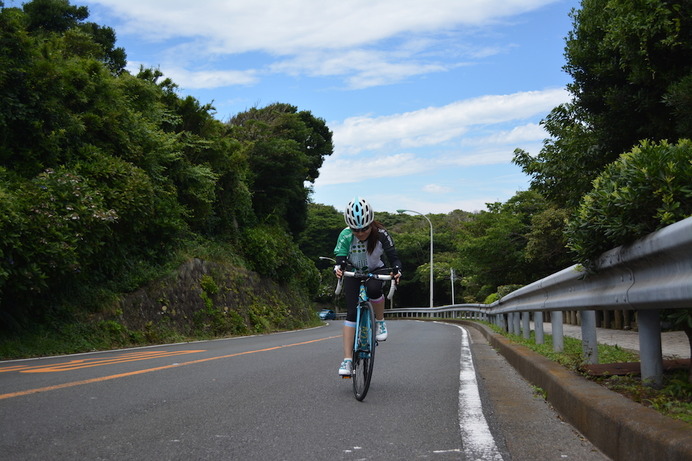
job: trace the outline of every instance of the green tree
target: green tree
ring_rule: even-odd
[[[26,14],[27,24],[27,29],[31,32],[37,31],[63,33],[72,28],[77,27],[80,22],[88,18],[89,14],[88,8],[84,6],[79,7],[71,5],[68,0],[33,0],[23,5],[23,10]]]
[[[689,102],[689,91],[692,85],[692,3],[685,0],[582,0],[581,9],[572,11],[573,28],[566,40],[565,56],[567,61],[565,69],[574,80],[567,86],[573,97],[572,102],[556,108],[543,123],[553,139],[547,140],[539,155],[535,158],[522,151],[515,152],[515,161],[532,178],[532,187],[562,207],[575,207],[581,196],[590,190],[590,182],[610,163],[644,139],[674,141],[691,135],[692,106]]]
[[[103,61],[113,73],[118,74],[122,72],[126,64],[126,54],[123,48],[115,48],[116,38],[114,30],[109,27],[105,27],[89,22],[84,22],[89,16],[88,6],[72,6],[68,0],[33,0],[22,6],[26,16],[27,31],[33,34],[42,35],[54,33],[64,33],[70,30],[77,30],[89,36],[92,42],[97,47],[89,47],[89,52],[94,57]],[[74,54],[79,54],[77,46],[73,50]]]
[[[574,208],[578,205],[581,196],[590,190],[593,178],[600,172],[603,165],[602,156],[596,151],[598,144],[596,136],[590,127],[586,115],[573,104],[564,104],[554,108],[541,124],[551,136],[544,141],[544,146],[536,157],[521,149],[515,149],[513,162],[522,167],[523,171],[531,176],[531,189],[540,193],[559,207]]]
[[[577,212],[567,227],[568,246],[576,253],[580,263],[589,266],[604,252],[618,246],[631,243],[635,240],[663,227],[692,216],[692,140],[682,140],[674,145],[667,142],[655,143],[645,141],[607,167],[595,181],[593,190],[585,195]]]
[[[177,136],[160,129],[166,113],[154,86],[125,73],[118,75],[104,62],[102,45],[80,27],[86,11],[72,8],[65,2],[37,2],[24,5],[27,12],[14,8],[0,10],[0,40],[10,46],[0,49],[2,88],[0,95],[0,157],[3,207],[17,216],[7,227],[0,246],[4,255],[0,308],[17,320],[30,318],[58,304],[78,286],[120,278],[143,261],[158,261],[186,229],[182,218],[185,210],[176,199],[176,186],[167,173],[180,159]],[[130,102],[145,94],[150,102],[139,112]],[[60,8],[39,8],[49,4]]]
[[[301,233],[298,243],[301,250],[310,260],[320,267],[333,266],[329,263],[319,263],[319,257],[334,257],[333,251],[338,237],[341,231],[345,226],[343,215],[332,206],[310,203],[308,206],[307,224],[305,230]]]
[[[543,261],[535,264],[528,260],[526,253],[532,219],[546,209],[546,201],[538,194],[531,191],[519,192],[507,202],[488,204],[488,211],[481,211],[466,227],[468,233],[464,240],[458,242],[460,255],[462,260],[460,269],[474,286],[489,286],[493,292],[498,286],[513,284],[526,284],[543,276]],[[482,299],[489,294],[485,290],[477,295],[478,299]]]
[[[306,111],[298,112],[297,108],[287,104],[276,103],[263,108],[253,108],[232,118],[229,123],[232,136],[247,144],[247,157],[250,170],[249,180],[254,210],[260,220],[274,219],[285,225],[295,237],[306,227],[308,197],[311,190],[304,186],[305,182],[314,182],[325,156],[331,155],[333,149],[331,132],[326,126],[325,122]]]
[[[590,270],[597,270],[596,260],[603,252],[621,245],[626,245],[663,227],[692,216],[692,140],[682,140],[676,144],[644,142],[607,167],[595,181],[593,190],[584,197],[578,211],[567,227],[568,246],[576,253],[580,263]],[[670,310],[663,313],[679,328],[685,331],[692,350],[692,309]],[[692,383],[692,367],[688,378]]]
[[[565,228],[569,214],[568,210],[548,205],[547,209],[532,215],[530,229],[527,235],[527,244],[525,252],[526,259],[537,268],[537,273],[544,276],[570,266],[573,264],[572,256],[567,247],[567,238],[565,234]]]
[[[178,258],[181,251],[207,246],[223,249],[259,273],[308,294],[315,291],[318,278],[314,264],[301,253],[293,237],[305,224],[309,190],[303,183],[315,180],[325,155],[331,154],[331,133],[322,120],[284,103],[239,114],[237,125],[216,121],[213,106],[177,94],[177,85],[156,69],[143,69],[135,76],[124,70],[125,52],[116,47],[113,29],[87,22],[88,10],[63,0],[34,0],[19,8],[5,8],[0,1],[0,250],[0,328],[11,324],[17,327],[97,306],[103,292],[119,293],[134,290]]]

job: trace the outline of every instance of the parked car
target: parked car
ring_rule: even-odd
[[[335,320],[336,318],[336,314],[333,310],[329,309],[322,309],[319,314],[320,319],[325,320]]]

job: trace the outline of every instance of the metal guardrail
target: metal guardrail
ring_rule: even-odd
[[[482,318],[501,326],[513,333],[530,337],[530,312],[534,315],[536,342],[543,342],[543,312],[551,312],[554,350],[561,351],[563,346],[562,323],[562,311],[581,311],[583,352],[588,363],[597,363],[596,311],[629,309],[637,311],[638,318],[642,380],[658,385],[662,382],[663,370],[661,344],[660,310],[692,308],[692,216],[651,234],[629,245],[622,246],[603,253],[596,263],[596,273],[587,273],[577,264],[521,288],[491,304],[459,304],[430,308],[386,309],[387,317]]]

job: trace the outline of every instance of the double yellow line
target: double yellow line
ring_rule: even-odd
[[[101,359],[88,359],[72,360],[68,362],[46,365],[31,366],[23,365],[18,365],[0,368],[0,373],[7,372],[34,373],[44,373],[68,371],[100,366],[166,357],[178,355],[205,352],[204,350],[190,350],[188,351],[146,351],[122,354],[117,356]]]
[[[38,393],[83,385],[101,382],[158,371],[217,360],[262,352],[266,352],[284,348],[305,345],[340,337],[340,335],[337,335],[308,341],[277,346],[269,348],[254,350],[178,363],[157,367],[123,373],[67,383],[4,394],[0,394],[0,400]],[[174,353],[169,353],[162,355],[157,355],[151,354],[147,358],[140,355],[125,361],[122,355],[112,359],[100,361],[102,363],[79,361],[73,361],[44,368],[42,372],[51,371],[64,371],[68,369],[76,369],[122,362],[148,359],[185,353],[203,352],[201,351],[181,351]],[[28,372],[28,370],[22,370],[18,368],[10,367],[1,371],[13,371]],[[78,362],[82,362],[82,366],[78,366]],[[122,360],[115,360],[119,357]],[[42,367],[36,367],[38,370]]]

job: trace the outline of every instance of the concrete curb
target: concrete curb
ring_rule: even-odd
[[[521,345],[511,343],[507,338],[494,332],[484,325],[461,320],[459,323],[479,330],[493,347],[528,381],[546,392],[547,400],[564,419],[583,434],[595,446],[612,459],[634,461],[655,461],[692,460],[692,427],[686,423],[665,417],[654,410],[647,408],[578,375]]]

